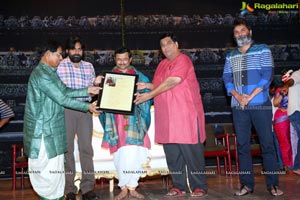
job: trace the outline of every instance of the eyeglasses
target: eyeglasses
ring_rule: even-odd
[[[62,57],[62,54],[58,52],[51,52],[54,54],[59,57]]]

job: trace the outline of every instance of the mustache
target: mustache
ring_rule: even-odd
[[[238,40],[245,39],[250,37],[250,35],[243,35],[245,36],[241,36],[237,38]]]
[[[78,54],[75,54],[71,55],[68,56],[72,57],[82,57],[82,55]]]
[[[83,58],[83,56],[79,54],[75,54],[73,55],[69,55],[70,60],[75,63],[79,63]]]

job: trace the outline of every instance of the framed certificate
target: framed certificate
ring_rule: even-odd
[[[138,75],[134,74],[130,74],[110,72],[106,72],[100,86],[103,89],[99,91],[97,105],[100,111],[112,113],[121,114],[133,115],[134,111],[134,95],[136,92],[137,87],[136,84],[138,80]]]

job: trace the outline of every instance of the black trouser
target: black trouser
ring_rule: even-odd
[[[90,112],[86,112],[86,113],[69,109],[65,109],[65,116],[67,135],[68,151],[65,155],[65,167],[66,175],[65,194],[72,192],[77,194],[77,188],[74,183],[74,179],[76,174],[75,162],[74,153],[74,138],[76,133],[78,140],[78,148],[80,159],[80,163],[82,172],[82,176],[80,184],[80,189],[83,194],[94,189],[95,179],[94,173],[93,156],[92,138],[93,130],[92,114]]]
[[[207,190],[205,171],[204,147],[200,142],[197,144],[176,144],[172,143],[168,144],[163,144],[164,150],[166,157],[167,163],[172,179],[173,183],[173,187],[177,188],[183,191],[188,191],[187,179],[186,174],[188,175],[189,184],[192,191],[196,188]]]

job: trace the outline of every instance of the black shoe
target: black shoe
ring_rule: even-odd
[[[90,191],[82,195],[82,200],[99,200],[100,199],[99,196],[98,197],[94,191]]]
[[[76,194],[71,192],[66,195],[66,199],[64,200],[76,200]]]

